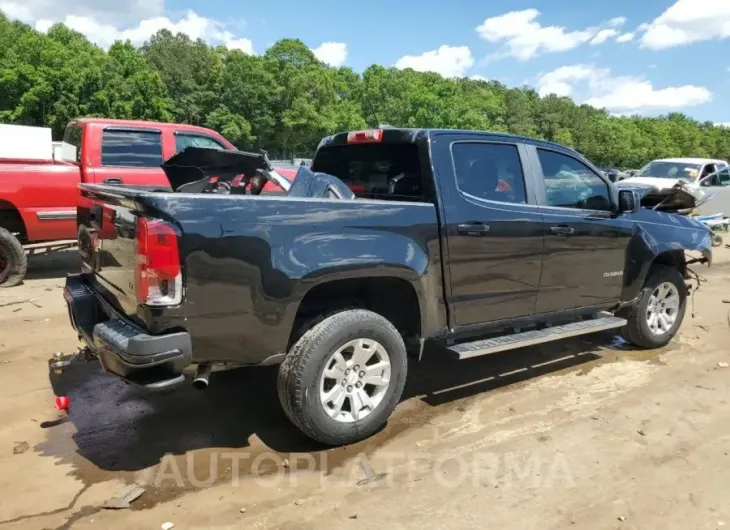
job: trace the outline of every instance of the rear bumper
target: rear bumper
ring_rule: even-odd
[[[98,358],[105,370],[130,382],[154,390],[161,390],[176,386],[184,382],[183,370],[192,362],[192,349],[190,337],[187,332],[178,332],[161,335],[150,335],[119,313],[99,296],[89,285],[82,275],[68,275],[64,291],[64,297],[67,303],[71,325],[79,332],[79,337]]]

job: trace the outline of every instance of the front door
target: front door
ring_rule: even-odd
[[[437,169],[442,200],[446,236],[445,265],[448,269],[447,295],[454,328],[527,315],[534,313],[539,283],[543,247],[542,218],[538,207],[534,202],[534,191],[530,179],[526,182],[522,153],[524,146],[512,139],[484,142],[468,135],[437,136],[432,147],[439,152],[434,158],[441,164]]]
[[[538,194],[542,212],[545,238],[545,248],[539,294],[537,301],[537,313],[544,313],[584,307],[593,307],[619,301],[621,296],[628,244],[632,235],[633,223],[627,218],[613,213],[610,183],[582,161],[564,152],[541,147],[531,147],[538,173],[542,173],[543,188]]]

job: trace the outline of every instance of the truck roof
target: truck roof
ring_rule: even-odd
[[[419,138],[439,134],[452,134],[473,135],[483,137],[506,138],[539,146],[541,145],[547,147],[577,154],[582,158],[586,158],[581,154],[566,146],[545,140],[541,140],[525,136],[516,135],[504,132],[455,129],[421,128],[406,128],[383,127],[368,129],[367,131],[383,130],[383,141],[396,141],[393,136],[402,135],[396,140],[402,142],[416,142]],[[347,136],[354,131],[336,133],[323,139],[320,145],[347,143]]]
[[[663,159],[658,159],[653,161],[658,162],[684,163],[693,164],[706,164],[710,163],[717,164],[727,164],[727,161],[717,159],[695,158],[665,158]]]
[[[116,126],[121,126],[136,127],[143,126],[159,128],[174,128],[178,130],[183,130],[201,132],[208,132],[210,129],[187,124],[179,124],[163,122],[136,120],[127,120],[103,118],[80,118],[72,120],[71,123],[90,124],[96,124]]]

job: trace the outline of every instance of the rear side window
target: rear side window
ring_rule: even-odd
[[[162,165],[163,159],[162,151],[161,134],[156,131],[142,131],[104,130],[102,140],[102,166],[140,167],[158,167]]]
[[[177,132],[175,135],[176,149],[176,154],[188,147],[194,147],[209,148],[221,150],[226,150],[225,146],[216,140],[206,135],[201,135],[185,134]]]
[[[499,144],[462,142],[452,144],[452,151],[458,188],[461,192],[480,199],[503,202],[516,203],[526,203],[526,197],[524,177],[517,146],[512,144]]]
[[[421,201],[425,200],[423,180],[417,146],[413,144],[392,144],[381,143],[324,147],[319,150],[312,164],[312,171],[325,173],[338,177],[360,198],[412,201]]]
[[[65,128],[64,137],[61,146],[61,150],[60,155],[61,159],[70,162],[81,162],[81,151],[83,127],[79,124],[70,124]]]

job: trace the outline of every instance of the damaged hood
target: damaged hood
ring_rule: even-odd
[[[661,191],[662,190],[669,189],[674,187],[681,182],[686,185],[693,186],[690,182],[680,179],[663,178],[655,177],[644,177],[637,176],[624,179],[621,183],[627,183],[654,188]]]
[[[630,177],[617,184],[618,189],[628,189],[638,192],[641,198],[641,203],[643,207],[664,211],[682,213],[687,213],[713,197],[706,194],[698,184],[681,179],[658,178],[652,177]]]

